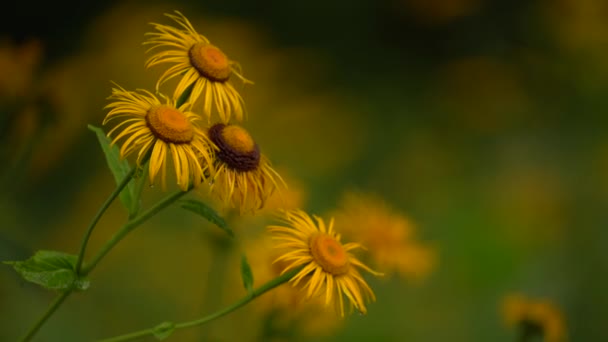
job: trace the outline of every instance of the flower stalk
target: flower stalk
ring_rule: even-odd
[[[256,298],[273,289],[282,284],[287,282],[300,271],[300,267],[289,271],[271,280],[257,288],[238,301],[212,314],[193,320],[175,324],[173,329],[183,329],[202,325],[226,315],[244,306]],[[115,342],[135,340],[147,336],[153,336],[156,332],[156,328],[149,328],[142,330],[98,341],[101,342]]]

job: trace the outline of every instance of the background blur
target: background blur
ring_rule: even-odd
[[[415,224],[417,239],[435,246],[439,260],[423,282],[404,278],[368,279],[378,298],[367,316],[354,315],[323,333],[297,334],[301,340],[361,341],[513,341],[516,335],[503,325],[498,305],[506,294],[514,292],[553,300],[563,310],[571,341],[608,341],[607,318],[608,216],[608,2],[594,0],[520,1],[461,0],[323,1],[254,3],[245,1],[151,2],[13,2],[4,9],[0,38],[0,260],[24,260],[40,248],[76,253],[87,223],[115,185],[93,134],[85,128],[88,123],[101,125],[112,80],[127,89],[152,88],[162,68],[145,71],[144,33],[151,30],[149,22],[171,23],[162,13],[181,10],[198,30],[240,64],[254,86],[239,87],[250,116],[245,125],[295,192],[294,203],[320,215],[332,211],[345,193],[352,190],[378,195]],[[213,311],[243,294],[230,247],[221,247],[221,237],[199,217],[173,207],[136,230],[109,255],[91,275],[92,285],[88,292],[72,296],[40,332],[39,341],[79,341],[107,337],[153,326],[165,320],[188,320]],[[0,340],[14,341],[44,312],[53,295],[21,280],[8,265],[0,267]],[[238,341],[267,339],[254,326],[254,308],[247,308],[207,326],[175,333],[172,340]],[[90,243],[90,256],[124,220],[126,211],[115,204],[101,222]],[[243,219],[240,234],[252,237],[263,230],[263,219]],[[145,191],[144,205],[163,195],[159,188]]]

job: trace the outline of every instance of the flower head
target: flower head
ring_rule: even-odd
[[[326,310],[324,299],[320,297],[316,297],[311,300],[305,300],[298,289],[288,285],[280,286],[256,300],[252,305],[256,319],[272,323],[274,333],[289,333],[310,338],[318,338],[336,331],[343,322],[330,310]],[[255,272],[255,283],[263,284],[279,276],[285,265],[284,263],[272,263],[276,258],[280,256],[279,251],[273,247],[275,242],[267,235],[251,241],[245,246],[249,263]]]
[[[548,301],[529,299],[519,294],[513,294],[505,297],[502,303],[502,312],[505,323],[511,327],[519,327],[521,336],[530,337],[533,335],[537,335],[543,338],[543,341],[550,342],[562,342],[566,340],[566,330],[563,315],[560,310]]]
[[[274,263],[286,263],[282,273],[301,267],[301,270],[289,281],[295,286],[301,283],[306,290],[308,299],[320,294],[325,294],[325,306],[334,303],[341,316],[344,316],[344,297],[348,298],[350,310],[354,308],[363,313],[367,313],[366,302],[375,301],[375,295],[357,269],[360,268],[375,275],[382,275],[365,266],[349,252],[362,246],[357,243],[351,243],[341,244],[340,235],[335,232],[333,226],[333,218],[327,226],[322,219],[315,216],[315,221],[307,214],[299,209],[293,211],[285,211],[282,220],[286,225],[269,226],[268,228],[278,243],[276,247],[285,251],[282,255],[276,259]]]
[[[392,209],[380,198],[374,196],[355,193],[347,193],[342,200],[340,208],[332,214],[336,219],[336,227],[348,238],[360,242],[366,246],[373,265],[383,272],[390,273],[396,273],[404,277],[415,280],[421,280],[427,277],[434,267],[437,261],[436,251],[432,247],[419,243],[415,238],[415,230],[412,222]]]
[[[262,155],[257,144],[245,129],[237,125],[227,125],[220,123],[210,127],[208,133],[209,137],[216,147],[216,152],[214,156],[214,168],[216,172],[211,185],[212,190],[224,203],[225,207],[238,207],[241,211],[261,209],[269,197],[282,181],[281,177],[274,171],[266,157]]]
[[[192,90],[190,98],[193,103],[204,93],[204,113],[210,118],[213,106],[215,106],[222,122],[228,122],[233,112],[237,120],[242,120],[243,114],[243,102],[242,98],[229,81],[233,75],[247,83],[251,83],[242,76],[238,64],[230,59],[217,47],[209,42],[207,38],[197,32],[187,18],[176,10],[176,15],[170,14],[164,14],[178,23],[178,27],[164,25],[152,23],[157,32],[146,33],[151,37],[143,44],[152,45],[148,51],[160,49],[145,62],[147,67],[165,63],[174,64],[162,74],[157,83],[157,90],[166,81],[175,77],[182,76],[174,92],[174,98],[178,98],[192,85]]]
[[[152,183],[160,171],[163,187],[166,182],[166,165],[168,161],[167,154],[171,155],[178,184],[182,190],[186,190],[192,181],[196,185],[208,177],[209,170],[211,163],[211,144],[203,130],[197,126],[199,116],[186,110],[188,103],[176,108],[170,99],[162,104],[157,97],[148,91],[142,90],[138,92],[128,91],[118,86],[112,89],[112,95],[108,98],[114,101],[105,107],[111,109],[104,120],[104,124],[116,119],[124,119],[109,132],[108,137],[117,133],[113,140],[112,145],[124,138],[120,151],[121,159],[138,150],[137,164],[141,165],[145,156],[150,152],[149,181]]]

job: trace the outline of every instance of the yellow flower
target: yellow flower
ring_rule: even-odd
[[[303,300],[299,290],[289,285],[282,285],[251,303],[255,314],[253,316],[262,321],[258,324],[263,331],[263,321],[273,325],[272,332],[281,334],[288,332],[311,339],[329,335],[338,329],[343,322],[330,310],[326,310],[323,298],[317,296],[311,300]],[[253,240],[246,245],[246,249],[249,263],[255,273],[255,284],[263,284],[279,276],[285,263],[272,263],[280,255],[278,250],[273,248],[274,242],[267,234],[263,237]],[[267,340],[268,336],[260,336],[262,340]]]
[[[210,118],[213,104],[216,108],[223,123],[228,123],[233,112],[237,120],[243,120],[243,99],[229,81],[233,74],[246,83],[251,83],[242,76],[238,63],[231,60],[217,47],[211,44],[207,38],[197,32],[192,25],[184,15],[177,11],[177,15],[164,14],[179,24],[179,28],[153,23],[152,24],[158,32],[147,33],[150,37],[144,44],[151,45],[150,51],[158,48],[162,49],[149,58],[146,63],[147,68],[159,64],[167,63],[174,64],[162,74],[157,83],[157,90],[163,82],[178,76],[182,76],[174,92],[174,98],[177,98],[186,91],[189,86],[193,85],[190,101],[194,103],[204,92],[204,113]]]
[[[307,300],[321,294],[325,293],[325,306],[333,302],[342,317],[344,314],[344,297],[348,298],[350,311],[354,308],[363,313],[367,313],[366,302],[375,301],[375,295],[357,269],[360,268],[375,275],[382,275],[365,266],[349,252],[362,246],[357,243],[351,243],[341,244],[340,235],[335,232],[333,226],[333,218],[327,226],[321,218],[314,216],[316,223],[311,219],[309,215],[300,210],[284,211],[283,223],[287,226],[268,226],[269,231],[274,234],[274,239],[278,241],[277,248],[284,250],[283,254],[275,260],[275,263],[285,263],[282,273],[301,267],[303,268],[289,281],[295,286],[303,282],[303,288],[307,288]]]
[[[537,300],[529,299],[519,294],[511,294],[504,298],[502,304],[502,312],[504,321],[508,327],[517,327],[520,329],[519,333],[523,336],[531,337],[533,335],[541,335],[544,342],[561,342],[566,341],[566,330],[563,315],[559,309],[549,301],[545,300]]]
[[[210,127],[208,133],[209,137],[216,147],[216,152],[214,156],[214,163],[215,175],[211,182],[211,190],[223,202],[225,207],[238,207],[241,212],[249,210],[253,211],[263,208],[266,201],[278,186],[278,182],[284,183],[278,173],[274,170],[265,156],[260,153],[260,149],[251,136],[245,129],[237,125],[227,125],[219,123]]]
[[[184,104],[177,109],[169,98],[164,105],[150,92],[143,90],[139,92],[128,91],[120,87],[112,88],[111,103],[105,107],[111,109],[104,120],[104,124],[116,119],[125,119],[109,132],[107,136],[111,136],[116,132],[121,131],[113,138],[112,145],[124,138],[120,151],[120,158],[124,158],[137,150],[137,164],[141,165],[144,158],[151,149],[150,158],[149,174],[151,185],[160,171],[162,185],[165,187],[167,154],[171,154],[178,184],[182,190],[186,190],[192,181],[196,185],[209,176],[211,161],[211,144],[204,132],[196,123],[201,118],[197,115],[185,110],[189,104]]]
[[[413,225],[407,218],[391,209],[383,200],[375,196],[356,193],[346,193],[343,198],[340,208],[332,214],[336,219],[336,227],[349,239],[359,241],[366,246],[373,265],[383,272],[390,273],[397,273],[404,277],[416,280],[421,280],[427,277],[437,263],[437,257],[436,252],[432,247],[421,244],[414,237],[415,230]]]

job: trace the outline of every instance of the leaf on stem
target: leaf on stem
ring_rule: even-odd
[[[172,334],[175,329],[175,324],[171,322],[164,322],[160,324],[153,328],[153,333],[154,337],[160,341],[161,341],[167,338]]]
[[[243,253],[241,257],[241,275],[244,287],[250,295],[253,291],[253,285],[254,279],[252,271],[247,259],[246,255]]]
[[[42,286],[47,289],[64,291],[67,290],[86,290],[90,284],[88,277],[77,277],[75,270],[77,256],[56,251],[40,250],[35,253],[32,257],[24,261],[7,261],[3,263],[12,265],[15,271],[21,275],[25,280]]]
[[[234,233],[227,225],[225,220],[213,209],[204,203],[197,200],[189,199],[187,200],[182,200],[179,202],[181,207],[185,209],[200,215],[210,222],[214,224],[227,233],[230,237],[234,237]]]
[[[119,150],[116,145],[112,145],[110,140],[102,129],[92,125],[88,125],[89,130],[93,131],[96,135],[106,158],[107,163],[116,181],[117,185],[121,183],[129,173],[131,171],[131,167],[126,159],[121,159]],[[133,203],[136,197],[135,190],[135,186],[133,182],[129,182],[126,188],[120,194],[121,201],[128,210],[130,215],[139,209],[137,205]]]

